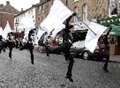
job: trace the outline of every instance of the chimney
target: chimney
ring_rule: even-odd
[[[0,7],[3,7],[5,5],[1,4],[0,3]]]
[[[23,12],[23,8],[21,8],[21,12]]]
[[[10,5],[10,2],[8,1],[6,1],[6,5]]]

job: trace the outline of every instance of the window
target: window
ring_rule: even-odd
[[[74,2],[80,1],[78,0],[74,0]]]
[[[110,15],[117,15],[118,12],[117,7],[117,0],[110,0]]]
[[[34,16],[31,17],[34,18]]]
[[[40,21],[40,17],[38,17],[38,21]]]

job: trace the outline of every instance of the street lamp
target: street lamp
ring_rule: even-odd
[[[19,30],[17,30],[19,23],[18,22],[15,23],[16,28],[16,32]]]

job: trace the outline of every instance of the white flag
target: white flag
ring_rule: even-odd
[[[63,24],[59,25],[57,28],[56,26],[56,30],[53,31],[51,36],[52,36],[54,39],[57,34],[59,32],[66,27],[64,26],[66,25]]]
[[[4,36],[3,35],[3,30],[1,26],[0,28],[0,35]]]
[[[86,36],[86,39],[85,39],[85,46],[87,49],[90,50],[91,52],[94,52],[95,48],[96,48],[99,37],[102,35],[102,34],[107,29],[107,27],[101,25],[93,22],[91,22],[88,25],[91,30],[88,30],[87,36]],[[91,30],[92,30],[92,31]],[[93,33],[94,32],[94,33]]]
[[[73,22],[74,26],[74,30],[84,30],[88,29],[88,28],[83,21],[81,21],[79,16],[75,16],[77,17],[74,17],[74,24]]]
[[[33,18],[31,17],[33,16],[28,15],[27,16],[22,18],[20,24],[22,24],[23,28],[26,27],[26,29],[30,29],[35,28],[35,23]]]
[[[38,31],[36,37],[35,44],[38,44],[38,42],[41,37],[45,32],[45,31],[40,28],[38,28]]]
[[[4,29],[3,34],[3,36],[6,40],[8,33],[12,32],[9,22],[7,20],[7,23]]]
[[[46,31],[49,33],[50,32],[54,29],[57,30],[59,24],[60,27],[66,19],[74,13],[64,5],[61,0],[54,0],[54,2],[47,17],[46,18],[41,24],[40,26]]]

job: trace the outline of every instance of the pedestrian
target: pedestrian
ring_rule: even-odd
[[[3,48],[3,38],[1,34],[0,37],[0,54]]]
[[[50,37],[50,35],[49,37],[47,32],[45,32],[43,42],[43,46],[45,47],[46,55],[47,56],[49,57],[50,56],[49,52],[49,48],[48,43],[49,45],[48,40]]]
[[[105,51],[106,49],[105,55],[106,59],[104,64],[103,69],[105,72],[109,72],[108,67],[108,63],[110,59],[110,48],[109,44],[108,37],[109,34],[112,29],[111,26],[110,28],[106,35],[103,36],[103,41],[105,45]]]
[[[35,33],[31,30],[28,35],[28,42],[27,43],[29,48],[28,48],[30,52],[31,58],[31,63],[34,64],[34,56],[33,52],[34,48],[33,41],[33,35],[31,34]]]
[[[34,35],[35,29],[31,29],[28,34],[28,38],[27,43],[20,48],[20,50],[26,49],[29,50],[31,57],[31,64],[34,64],[34,56],[33,52],[34,48],[34,42],[33,44],[34,40],[34,37],[33,39]]]
[[[7,38],[8,36],[7,45],[9,49],[9,58],[12,59],[12,51],[15,46],[15,42],[14,37],[12,34],[12,32],[8,33],[8,34]]]
[[[3,35],[0,35],[0,54],[2,50],[5,52],[7,47],[8,47],[7,41],[1,36]]]
[[[63,44],[62,49],[64,54],[65,60],[69,62],[68,69],[68,70],[66,74],[66,78],[70,80],[72,82],[73,82],[72,75],[72,70],[74,62],[74,60],[71,54],[70,53],[70,48],[72,45],[72,38],[70,34],[70,29],[74,26],[69,24],[69,23],[72,17],[76,15],[74,14],[68,18],[65,23],[65,28],[63,30]]]

